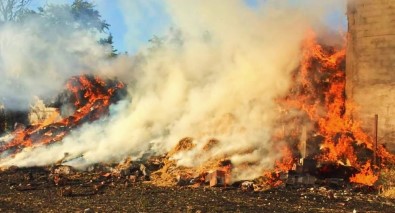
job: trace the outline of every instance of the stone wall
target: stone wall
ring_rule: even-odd
[[[348,18],[349,36],[347,54],[347,97],[357,103],[358,109],[354,116],[355,120],[361,120],[364,128],[372,135],[374,130],[374,115],[378,113],[379,119],[379,143],[385,143],[393,151],[395,151],[395,0],[355,0],[348,3]]]

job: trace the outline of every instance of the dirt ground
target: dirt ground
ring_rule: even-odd
[[[27,169],[17,169],[0,172],[0,212],[340,212],[395,212],[395,200],[381,197],[374,192],[352,188],[346,189],[337,189],[320,186],[294,187],[282,187],[261,191],[244,191],[237,187],[216,188],[204,187],[193,188],[189,187],[158,187],[146,182],[134,182],[127,179],[111,177],[106,177],[101,174],[93,173],[82,173],[67,177],[62,177],[55,183],[48,170],[43,168],[31,168]]]

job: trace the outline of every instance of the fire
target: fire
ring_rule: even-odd
[[[371,186],[378,180],[378,176],[374,175],[370,161],[369,161],[364,165],[362,167],[361,172],[355,175],[350,178],[350,182],[358,183],[366,185]]]
[[[75,107],[75,112],[71,116],[64,118],[59,121],[55,119],[59,114],[58,111],[41,123],[36,124],[29,126],[26,128],[20,126],[11,134],[14,136],[11,141],[0,147],[0,153],[8,150],[15,154],[26,147],[36,146],[48,144],[60,141],[74,128],[86,121],[93,121],[98,119],[102,116],[108,114],[109,105],[113,102],[117,100],[115,96],[126,87],[122,82],[116,81],[105,81],[98,77],[83,75],[81,76],[75,76],[69,79],[66,84],[67,91],[64,93],[69,95]]]
[[[277,100],[283,114],[282,128],[274,130],[272,139],[279,142],[273,149],[281,153],[282,157],[275,161],[273,170],[264,172],[266,183],[272,186],[277,186],[281,184],[282,173],[294,168],[300,157],[313,159],[321,163],[332,165],[341,165],[348,168],[352,167],[356,172],[350,177],[349,181],[372,186],[378,179],[370,162],[373,155],[373,139],[363,131],[359,122],[353,120],[351,114],[356,107],[346,99],[345,88],[346,84],[345,71],[345,47],[338,48],[320,45],[313,32],[308,32],[306,39],[302,45],[302,53],[299,68],[292,74],[293,82],[287,95]],[[25,128],[21,125],[12,133],[14,137],[10,142],[0,146],[0,153],[7,151],[14,154],[25,148],[54,143],[62,140],[70,131],[85,122],[92,122],[109,113],[109,106],[117,100],[117,94],[125,90],[125,85],[118,81],[106,81],[96,76],[81,75],[70,78],[66,84],[66,91],[63,95],[71,102],[75,109],[74,114],[59,120],[59,110],[40,123],[35,124]],[[168,162],[162,170],[164,175],[175,162],[169,158],[175,153],[182,150],[188,150],[194,146],[191,138],[184,138],[174,150],[168,153]],[[381,165],[390,162],[395,162],[395,157],[386,150],[383,146],[379,146],[377,152]],[[217,171],[230,179],[232,168],[231,161],[225,165],[213,164]],[[317,145],[317,149],[306,151],[301,155],[300,148],[307,149],[306,143]],[[206,151],[216,144],[217,140],[210,140],[209,144],[202,149]],[[188,170],[185,176],[192,176],[193,172]],[[206,176],[206,171],[200,173],[200,177]],[[298,143],[303,140],[304,147]],[[300,139],[302,134],[304,139]],[[207,170],[208,166],[203,169]],[[326,170],[325,166],[322,170]]]
[[[280,151],[283,157],[280,159],[275,161],[275,167],[274,171],[264,171],[264,177],[267,179],[264,181],[266,186],[267,185],[274,187],[280,186],[282,183],[280,172],[285,172],[291,170],[295,162],[292,152],[287,146],[280,146]]]
[[[278,172],[282,172],[287,171],[291,169],[294,163],[294,160],[293,155],[291,151],[288,146],[284,146],[282,147],[281,148],[281,152],[284,157],[279,160],[276,160],[275,163],[275,171]]]
[[[296,115],[287,120],[287,122],[291,121],[290,127],[284,128],[288,130],[281,139],[288,142],[288,150],[293,150],[293,152],[283,152],[283,159],[276,162],[275,171],[284,171],[284,164],[278,162],[287,162],[290,166],[294,155],[298,157],[299,153],[295,148],[299,140],[303,126],[310,125],[309,134],[311,139],[310,143],[319,143],[319,150],[315,153],[309,153],[309,157],[313,158],[319,162],[324,163],[340,164],[353,167],[360,172],[352,177],[349,181],[360,183],[367,185],[372,185],[376,182],[378,178],[377,174],[374,174],[370,160],[373,156],[373,141],[371,137],[365,133],[361,127],[359,122],[353,120],[351,114],[355,108],[354,104],[346,99],[345,88],[346,83],[345,72],[345,46],[338,48],[323,46],[318,43],[314,32],[310,31],[302,45],[302,55],[299,69],[295,70],[293,77],[294,82],[287,96],[278,100],[278,102],[287,116],[293,112],[297,111]],[[377,154],[382,163],[389,161],[394,162],[394,156],[380,146],[378,149]],[[274,139],[279,140],[278,133]],[[321,137],[312,137],[312,135],[316,135]]]

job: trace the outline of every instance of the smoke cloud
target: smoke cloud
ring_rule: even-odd
[[[60,143],[21,152],[11,159],[4,160],[0,165],[44,165],[58,161],[66,151],[73,156],[84,155],[68,164],[82,167],[99,162],[117,162],[128,156],[137,159],[148,153],[153,154],[160,154],[170,150],[184,137],[192,137],[196,145],[194,149],[174,156],[179,165],[198,166],[211,159],[225,157],[230,158],[236,167],[237,178],[249,178],[259,175],[261,171],[272,167],[274,161],[281,154],[276,151],[272,136],[275,120],[279,112],[275,99],[288,91],[291,72],[298,67],[301,43],[309,27],[319,28],[322,16],[330,12],[328,5],[316,1],[303,1],[303,7],[291,1],[265,1],[252,8],[240,0],[218,0],[202,1],[169,0],[164,2],[164,8],[169,16],[174,27],[157,42],[143,48],[133,57],[122,56],[98,68],[99,71],[117,76],[128,84],[130,99],[111,107],[111,116],[84,126],[75,131]],[[141,4],[140,0],[132,3],[124,4],[125,10],[136,11]],[[203,148],[212,137],[220,142],[207,152]],[[247,162],[255,163],[250,169],[238,171],[237,166]],[[49,60],[65,62],[63,53],[55,57],[52,52]],[[80,70],[77,62],[72,70]],[[70,63],[61,69],[70,70]],[[52,61],[46,66],[57,67]],[[66,54],[66,58],[74,57],[73,54]],[[125,23],[136,23],[132,19]],[[139,30],[130,25],[129,29]],[[306,6],[313,2],[315,6]],[[153,4],[159,4],[154,1],[149,2]]]
[[[0,27],[0,76],[1,80],[0,89],[0,101],[4,104],[6,108],[16,110],[27,110],[30,104],[35,96],[44,97],[54,97],[62,88],[66,80],[71,76],[76,75],[81,73],[81,71],[88,73],[97,71],[100,65],[96,63],[104,60],[108,50],[96,42],[95,34],[87,30],[78,30],[71,28],[65,28],[63,25],[51,24],[45,18],[32,16],[30,21],[2,23]],[[60,10],[57,12],[62,12],[62,19],[67,20],[71,20],[71,14],[66,11]]]

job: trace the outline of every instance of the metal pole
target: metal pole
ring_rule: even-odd
[[[374,154],[373,165],[377,166],[377,154],[378,138],[378,116],[379,115],[375,114],[375,120],[374,137]]]

